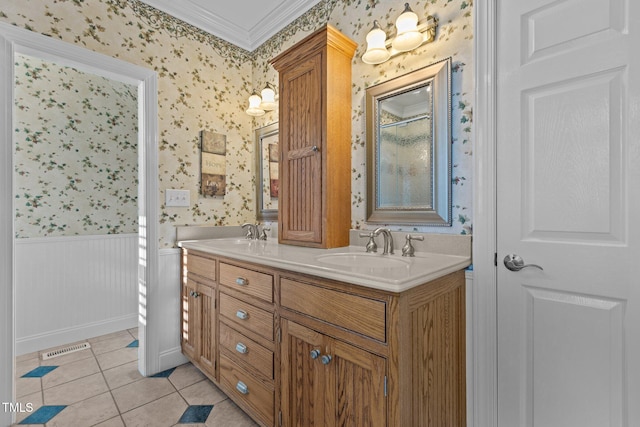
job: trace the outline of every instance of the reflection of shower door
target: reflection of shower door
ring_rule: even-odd
[[[429,133],[430,125],[430,120],[426,115],[381,126],[379,144],[379,158],[380,164],[377,187],[378,193],[378,208],[383,209],[392,209],[400,207],[404,209],[432,209],[433,205],[432,194],[432,165],[433,159]]]

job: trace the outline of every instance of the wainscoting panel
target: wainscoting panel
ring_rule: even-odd
[[[15,239],[15,284],[16,354],[19,355],[137,326],[138,322],[137,310],[138,234]]]

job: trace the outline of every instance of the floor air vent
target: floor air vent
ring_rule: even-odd
[[[91,347],[87,341],[83,343],[77,344],[53,350],[42,354],[42,360],[45,360],[71,353],[87,349]]]

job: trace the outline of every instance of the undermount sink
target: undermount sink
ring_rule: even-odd
[[[337,267],[348,267],[356,269],[366,269],[370,270],[381,269],[399,269],[406,268],[412,264],[410,260],[389,255],[384,255],[369,253],[334,253],[316,256],[318,262]]]

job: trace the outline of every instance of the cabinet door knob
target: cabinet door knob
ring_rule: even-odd
[[[310,352],[310,357],[313,359],[317,359],[320,355],[321,354],[320,350],[316,349],[315,349]]]
[[[245,354],[248,352],[246,345],[240,342],[236,344],[236,350],[238,353]]]
[[[236,313],[236,316],[240,319],[242,320],[246,320],[248,318],[248,314],[247,312],[242,310],[238,310]]]
[[[331,362],[332,358],[330,355],[323,355],[321,358],[321,362],[325,365],[327,365]]]
[[[242,277],[237,277],[235,281],[237,285],[244,286],[246,286],[248,284],[248,280],[247,279]]]
[[[311,150],[315,152],[319,152],[319,147],[317,145],[313,145],[311,149]]]
[[[249,391],[247,385],[241,381],[237,381],[239,382],[236,385],[236,389],[241,393],[245,395],[249,393]]]

